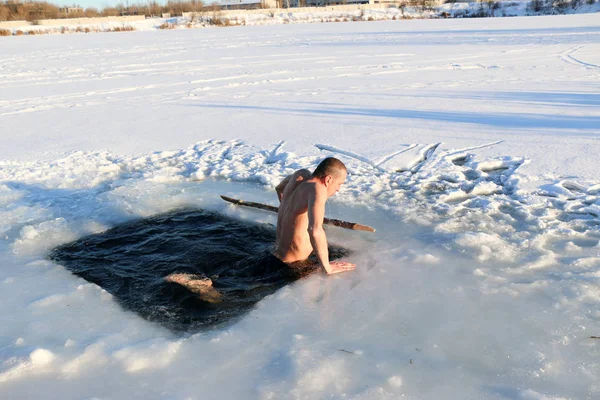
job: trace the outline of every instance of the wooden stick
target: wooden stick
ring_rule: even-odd
[[[351,222],[344,221],[336,219],[324,218],[324,223],[327,224],[353,230],[358,230],[362,231],[375,232],[375,229],[369,226]],[[278,207],[260,203],[243,201],[243,200],[236,199],[221,195],[220,197],[224,200],[234,204],[243,206],[265,210],[274,212],[278,212]]]

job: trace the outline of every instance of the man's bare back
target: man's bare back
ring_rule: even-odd
[[[279,208],[276,237],[275,255],[286,264],[290,264],[305,260],[314,252],[320,264],[328,274],[336,273],[353,270],[356,265],[345,262],[329,262],[327,241],[323,225],[326,200],[337,192],[346,179],[346,170],[341,161],[334,159],[327,159],[322,162],[328,164],[329,168],[319,166],[314,174],[304,169],[296,172],[282,181],[276,189],[281,203]],[[332,170],[331,163],[336,168]]]

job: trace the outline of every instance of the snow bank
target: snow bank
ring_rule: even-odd
[[[0,378],[8,385],[8,393],[37,393],[30,387],[18,383],[35,381],[43,387],[53,379],[75,382],[114,381],[121,374],[136,382],[166,373],[179,375],[167,383],[165,393],[188,395],[198,390],[238,397],[253,382],[264,382],[255,389],[259,398],[274,398],[286,393],[295,398],[350,392],[357,398],[383,398],[409,394],[430,399],[443,396],[443,385],[425,389],[409,368],[445,371],[442,381],[459,391],[444,364],[448,358],[465,366],[471,379],[466,393],[492,393],[505,390],[482,386],[480,368],[492,374],[502,353],[504,369],[524,368],[526,372],[519,384],[496,378],[491,381],[542,388],[531,377],[546,375],[574,390],[590,390],[585,377],[595,374],[588,363],[578,384],[571,383],[573,365],[583,369],[581,354],[565,365],[556,358],[562,351],[537,342],[535,353],[513,342],[531,335],[585,343],[585,321],[575,328],[561,324],[545,333],[540,332],[551,324],[541,312],[563,313],[598,308],[600,290],[588,280],[600,270],[597,254],[599,218],[554,218],[568,212],[545,196],[516,194],[518,185],[448,203],[443,192],[462,191],[471,181],[446,182],[444,191],[431,192],[429,184],[441,174],[454,176],[465,169],[494,164],[465,151],[472,162],[459,166],[442,160],[455,152],[448,150],[430,154],[417,174],[384,172],[367,163],[346,157],[350,173],[348,183],[330,207],[337,217],[367,222],[379,228],[376,241],[347,232],[330,232],[330,237],[356,250],[360,272],[335,279],[319,276],[280,291],[260,303],[256,311],[229,330],[179,338],[118,309],[104,291],[71,276],[60,267],[42,261],[3,269],[4,295],[27,307],[17,315],[6,306],[1,312],[17,323],[3,332],[10,357]],[[265,150],[239,142],[205,141],[177,152],[162,152],[140,157],[105,155],[99,165],[113,162],[100,186],[90,188],[90,181],[69,184],[69,189],[60,189],[45,180],[46,163],[14,164],[1,178],[7,182],[15,171],[29,171],[20,186],[4,185],[7,192],[19,191],[21,196],[1,217],[13,221],[6,235],[5,263],[42,258],[50,247],[117,222],[189,204],[273,223],[274,216],[220,204],[217,193],[233,194],[252,200],[273,202],[272,192],[264,192],[299,165],[314,167],[321,156],[292,156],[278,147]],[[82,158],[99,159],[97,154],[81,153],[58,161],[51,171],[56,176],[70,177]],[[492,178],[480,169],[480,178],[508,182],[517,169],[508,168]],[[259,187],[197,181],[212,178],[259,183]],[[366,211],[345,211],[342,204],[385,210],[388,216]],[[49,346],[29,352],[29,359],[17,355],[26,344]],[[38,208],[41,203],[47,215],[30,218],[23,208]],[[487,321],[485,327],[480,325],[489,311],[513,314]],[[94,391],[99,395],[127,393],[126,387]],[[60,397],[79,393],[73,385],[62,386]],[[466,349],[470,347],[492,351],[482,359]],[[232,378],[247,376],[224,392],[227,376]],[[569,257],[562,257],[558,241],[569,242]],[[429,222],[422,228],[409,227],[416,216]],[[432,315],[430,307],[440,307],[442,299],[451,302]],[[463,342],[456,337],[467,325],[469,332]],[[544,203],[549,219],[539,214],[539,202]],[[514,304],[504,297],[473,301],[480,296],[512,297]],[[367,365],[379,366],[365,378]],[[393,201],[400,190],[405,195],[400,203]],[[529,314],[536,322],[518,322]],[[31,295],[16,295],[27,286]],[[272,162],[275,149],[280,153],[279,161]],[[516,313],[510,308],[530,304]],[[506,333],[506,322],[515,330]],[[361,381],[378,389],[364,388]],[[319,320],[319,328],[308,328]],[[426,327],[440,323],[444,328]]]

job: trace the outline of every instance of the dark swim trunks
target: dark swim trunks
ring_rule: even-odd
[[[277,273],[287,280],[294,280],[305,277],[319,270],[319,265],[317,261],[309,259],[298,261],[291,263],[285,263],[273,254],[269,254],[265,262],[268,273]]]
[[[288,265],[277,257],[272,254],[269,254],[264,261],[260,262],[264,262],[266,267],[267,271],[277,271],[284,270],[290,267]]]

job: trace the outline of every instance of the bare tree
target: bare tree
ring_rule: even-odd
[[[7,21],[9,17],[9,9],[4,4],[0,4],[0,21]]]

